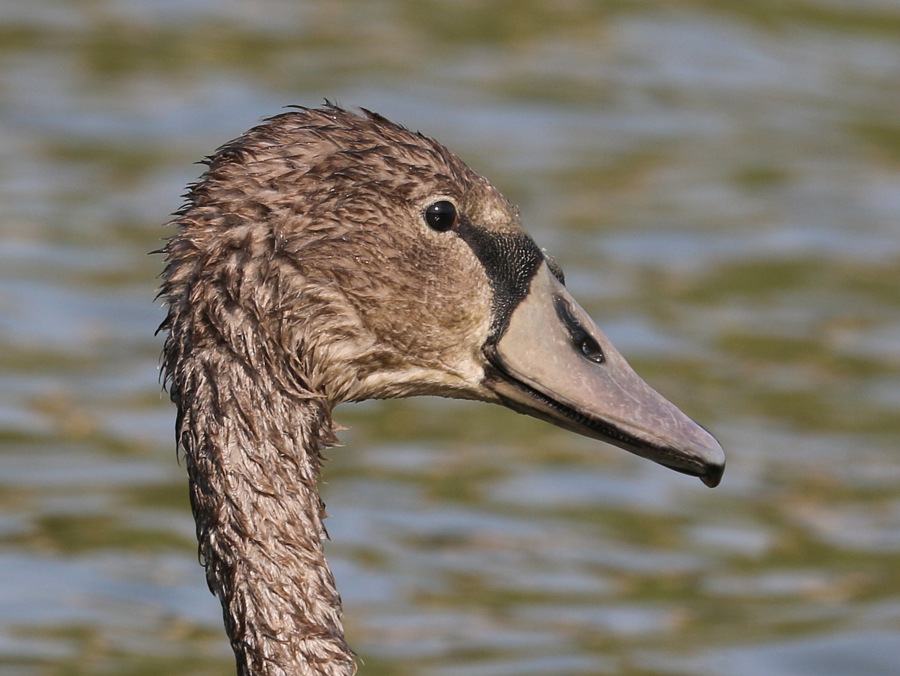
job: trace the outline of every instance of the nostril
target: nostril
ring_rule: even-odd
[[[558,316],[568,331],[574,344],[584,357],[598,364],[606,360],[602,349],[599,344],[576,318],[568,302],[562,296],[556,296],[554,300],[555,308]]]
[[[582,353],[586,358],[596,363],[603,363],[605,359],[603,352],[600,346],[591,336],[585,335],[580,340],[580,344],[579,346]]]

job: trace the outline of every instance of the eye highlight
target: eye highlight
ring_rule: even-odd
[[[432,204],[426,208],[424,214],[426,223],[434,230],[440,232],[446,232],[458,226],[459,222],[459,216],[455,205],[451,202],[447,200],[441,200]]]

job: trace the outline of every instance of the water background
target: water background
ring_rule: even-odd
[[[325,98],[367,107],[443,141],[520,205],[531,233],[565,266],[570,287],[644,378],[715,432],[728,452],[728,472],[718,490],[613,449],[494,407],[434,399],[369,403],[338,408],[337,420],[348,427],[325,469],[330,557],[344,598],[349,640],[363,660],[362,675],[877,676],[900,673],[900,2],[896,0],[589,1],[285,1],[6,1],[0,4],[0,673],[18,676],[233,674],[217,601],[207,592],[197,557],[184,474],[173,449],[173,410],[157,384],[160,308],[153,303],[163,223],[202,168],[193,163],[287,103],[315,105]]]

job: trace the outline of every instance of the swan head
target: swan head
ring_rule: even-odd
[[[329,403],[432,394],[492,402],[618,446],[716,486],[724,469],[724,453],[714,437],[642,381],[566,289],[562,272],[523,229],[519,212],[499,191],[439,143],[364,110],[363,115],[329,107],[288,112],[268,120],[217,151],[175,221],[180,230],[165,247],[169,260],[164,288],[172,316],[191,308],[191,348],[226,349],[249,368],[267,372],[282,387],[326,399]]]

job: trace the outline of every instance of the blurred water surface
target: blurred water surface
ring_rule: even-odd
[[[647,380],[716,432],[730,456],[725,480],[717,491],[621,452],[496,408],[436,399],[370,403],[338,409],[338,420],[349,427],[325,468],[331,559],[345,602],[349,638],[369,675],[494,676],[545,674],[820,676],[897,674],[900,645],[900,2],[837,0],[624,2],[258,1],[35,1],[0,4],[0,672],[17,676],[234,673],[216,602],[207,592],[197,558],[184,476],[173,451],[173,410],[160,391],[157,375],[161,311],[153,302],[162,224],[201,168],[192,163],[287,103],[318,104],[324,97],[371,109],[442,140],[520,205],[530,231],[565,265],[572,290]]]

